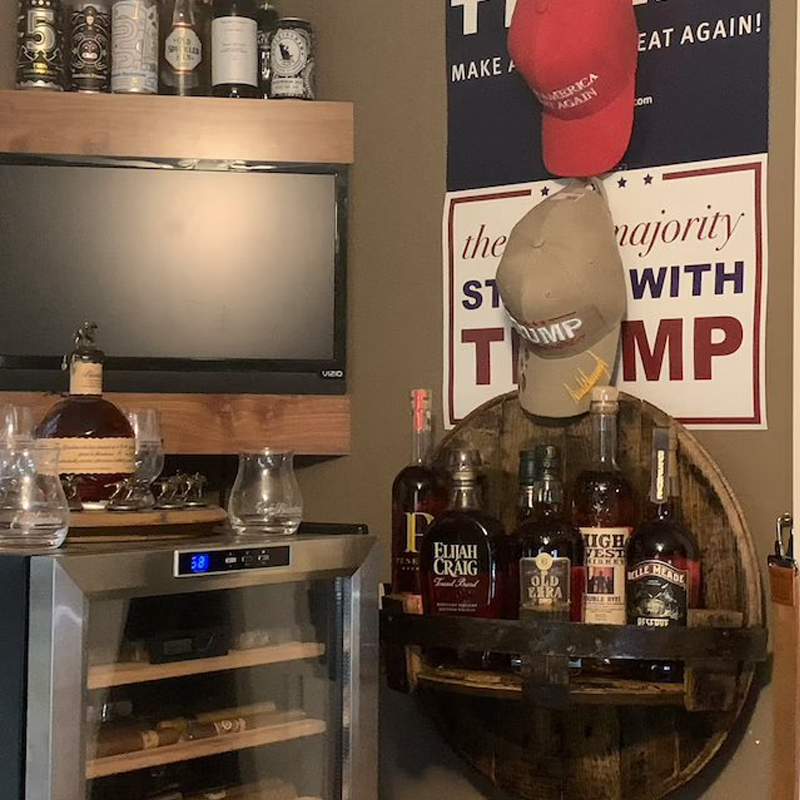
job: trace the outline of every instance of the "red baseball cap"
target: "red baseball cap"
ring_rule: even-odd
[[[508,48],[515,65],[543,106],[542,127],[542,146],[545,166],[554,175],[569,177],[595,176],[611,170],[622,158],[629,144],[633,122],[636,68],[638,53],[638,30],[631,0],[518,0],[508,35]]]

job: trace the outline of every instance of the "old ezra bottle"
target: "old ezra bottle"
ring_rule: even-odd
[[[423,541],[420,559],[422,579],[424,613],[432,615],[461,615],[488,618],[504,617],[507,566],[502,563],[505,537],[502,523],[481,509],[481,459],[477,450],[453,450],[448,457],[448,472],[451,488],[449,509],[435,519],[429,528]]]
[[[112,6],[112,52],[111,91],[116,93],[156,94],[158,89],[158,9],[155,0],[116,0]]]
[[[116,406],[102,398],[102,371],[104,355],[95,344],[96,324],[86,323],[76,332],[74,350],[64,361],[70,372],[70,394],[52,406],[36,430],[36,437],[53,440],[59,447],[59,468],[62,478],[77,486],[81,503],[86,509],[103,508],[115,488],[114,484],[134,474],[135,437],[130,424],[125,416]]]
[[[617,440],[618,391],[612,387],[596,387],[592,392],[590,407],[592,435],[592,453],[590,466],[578,475],[573,488],[573,522],[580,530],[584,538],[587,576],[587,585],[584,620],[588,623],[626,625],[625,577],[626,548],[635,520],[635,498],[631,486],[619,469],[616,456]]]
[[[63,22],[63,8],[61,0],[20,0],[18,7],[16,61],[16,86],[20,89],[40,89],[62,91],[64,87]]]
[[[214,96],[236,98],[256,98],[258,94],[257,10],[255,0],[213,0],[212,43],[212,92]]]
[[[109,9],[104,0],[93,2],[78,1],[72,7],[70,15],[69,56],[69,89],[73,91],[91,93],[110,91],[111,21]]]
[[[160,22],[159,91],[162,94],[185,96],[209,94],[210,86],[210,52],[207,46],[208,32],[206,5],[196,0],[171,0],[162,6],[162,16]]]
[[[448,501],[448,493],[444,476],[430,464],[430,455],[432,431],[431,420],[431,392],[427,389],[414,389],[411,393],[411,413],[412,423],[411,456],[409,463],[398,473],[393,482],[391,493],[392,505],[392,589],[395,594],[403,595],[406,612],[422,613],[419,555],[420,547],[432,519],[446,508]]]
[[[580,531],[565,518],[563,503],[564,499],[559,448],[553,445],[538,445],[533,452],[533,484],[532,515],[519,526],[516,536],[519,546],[520,613],[541,615],[550,620],[582,622],[585,585],[584,544]]]
[[[654,428],[652,441],[651,484],[646,519],[633,533],[627,546],[627,622],[640,627],[686,626],[689,608],[700,606],[701,572],[697,545],[691,533],[679,520],[675,499],[678,495],[676,441],[674,429]],[[675,662],[647,662],[639,665],[649,679],[680,679],[680,664]]]

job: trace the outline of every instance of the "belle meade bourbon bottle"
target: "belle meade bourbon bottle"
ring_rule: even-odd
[[[50,408],[36,431],[36,437],[50,439],[59,446],[59,470],[62,477],[76,483],[82,506],[87,509],[103,508],[115,488],[114,484],[134,473],[135,438],[130,424],[125,416],[116,406],[102,398],[102,369],[104,355],[95,344],[96,323],[86,323],[75,333],[75,349],[64,361],[70,372],[70,394]]]
[[[578,475],[573,488],[573,521],[580,529],[584,539],[586,554],[587,586],[584,620],[588,623],[625,625],[626,619],[625,586],[626,548],[635,520],[635,502],[632,488],[620,471],[616,460],[617,434],[618,391],[612,387],[596,387],[592,392],[590,411],[592,427],[592,462],[589,468]]]
[[[693,536],[678,520],[674,499],[678,497],[676,443],[674,430],[656,427],[653,431],[650,501],[646,519],[633,533],[627,547],[627,618],[630,625],[649,627],[686,626],[689,608],[699,606],[701,577],[698,549]],[[680,662],[644,662],[638,666],[648,679],[667,680],[680,679]]]
[[[435,517],[447,507],[448,494],[445,480],[436,469],[429,464],[431,441],[431,392],[426,389],[414,389],[411,393],[412,427],[412,451],[410,463],[399,472],[392,485],[392,590],[394,594],[403,595],[406,613],[422,613],[419,555],[420,547],[428,527]]]

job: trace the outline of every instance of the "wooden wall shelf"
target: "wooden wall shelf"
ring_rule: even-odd
[[[325,652],[325,645],[321,643],[288,642],[283,644],[270,645],[249,650],[231,651],[223,656],[161,664],[139,663],[119,663],[90,666],[86,687],[90,690],[109,687],[129,685],[195,675],[248,668],[270,664],[287,662],[322,656]]]
[[[170,454],[223,455],[267,447],[291,449],[302,455],[344,455],[350,452],[350,397],[338,395],[258,395],[107,393],[105,397],[125,410],[149,407],[158,409],[161,413],[166,453]],[[31,392],[0,392],[0,402],[33,407],[35,415],[42,416],[46,409],[60,397],[54,394]]]
[[[353,105],[349,103],[249,100],[206,98],[65,93],[0,90],[0,152],[22,154],[76,155],[139,158],[247,160],[267,162],[349,164],[353,162]]]

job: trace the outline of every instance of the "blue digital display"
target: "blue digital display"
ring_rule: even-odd
[[[196,554],[191,554],[190,569],[192,573],[203,573],[209,570],[210,562],[210,557],[208,553],[200,553]]]

